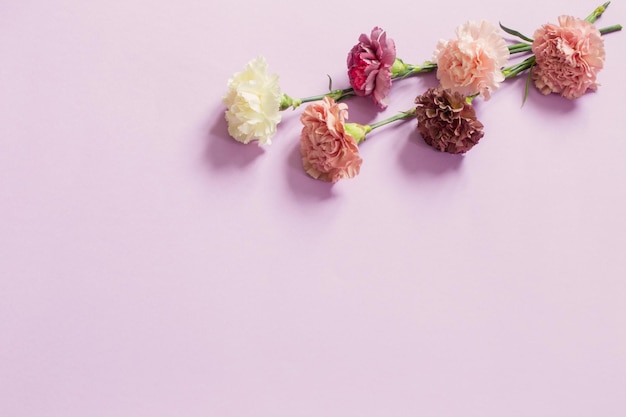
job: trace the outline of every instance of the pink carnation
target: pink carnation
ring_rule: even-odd
[[[438,64],[437,76],[443,88],[468,96],[480,93],[488,100],[491,92],[496,89],[504,79],[501,69],[506,65],[509,55],[509,50],[497,27],[491,23],[486,21],[476,22],[470,21],[458,27],[456,31],[457,39],[447,40],[440,40],[433,55],[433,60]]]
[[[543,94],[558,93],[569,99],[580,97],[589,89],[596,90],[598,86],[596,79],[597,74],[603,67],[605,56],[604,44],[599,31],[595,26],[584,20],[570,16],[559,16],[558,21],[559,25],[546,24],[535,31],[532,49],[536,57],[536,64],[533,68],[532,76],[536,86]]]
[[[301,116],[301,120],[304,126],[301,135],[301,153],[304,168],[308,175],[314,178],[334,183],[343,178],[353,178],[359,173],[362,160],[360,156],[356,140],[345,129],[344,122],[347,117],[347,105],[343,103],[336,103],[332,98],[326,97],[322,101],[313,103],[306,108]]]
[[[391,70],[396,58],[396,50],[394,41],[386,36],[386,31],[376,26],[371,32],[371,37],[363,33],[359,38],[359,43],[354,46],[348,55],[347,60],[348,72],[350,83],[355,93],[360,96],[366,96],[371,95],[375,103],[382,109],[386,108],[388,104],[386,100],[391,88]]]

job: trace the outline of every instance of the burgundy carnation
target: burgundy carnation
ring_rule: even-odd
[[[473,106],[466,101],[466,97],[460,93],[440,88],[432,88],[416,98],[416,114],[418,122],[418,130],[427,144],[440,151],[456,154],[468,152],[483,136],[483,124],[477,120]]]
[[[375,103],[383,109],[387,107],[387,103],[386,99],[390,91],[391,85],[391,68],[395,62],[396,54],[396,50],[394,41],[386,36],[386,31],[376,26],[371,32],[370,37],[363,33],[359,38],[359,43],[354,46],[348,55],[347,59],[348,73],[350,83],[356,95],[363,96],[371,95]]]

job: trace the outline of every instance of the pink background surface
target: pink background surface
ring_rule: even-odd
[[[329,73],[338,88],[346,87],[345,56],[360,34],[380,24],[397,43],[398,56],[413,64],[428,59],[438,39],[452,37],[455,27],[469,18],[499,21],[532,36],[534,28],[565,13],[585,17],[598,3],[530,0],[521,4],[490,1],[417,3],[413,1],[378,2],[214,1],[6,1],[0,7],[0,394],[1,417],[168,416],[377,417],[626,416],[626,214],[624,115],[626,33],[606,36],[607,59],[599,91],[573,102],[532,92],[522,109],[523,79],[505,83],[488,102],[478,101],[477,110],[487,135],[465,157],[437,153],[422,143],[413,121],[380,128],[360,147],[364,163],[359,177],[330,186],[304,175],[298,154],[299,110],[285,112],[273,145],[267,149],[237,144],[227,136],[221,101],[228,77],[256,55],[264,54],[286,93],[299,97],[325,92]],[[410,108],[416,95],[437,82],[432,74],[394,83],[389,109],[379,114],[368,99],[349,99],[350,121],[368,123]],[[614,1],[598,26],[626,23],[626,1]]]

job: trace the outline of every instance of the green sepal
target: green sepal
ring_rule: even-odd
[[[357,143],[357,144],[362,142],[365,140],[367,133],[371,132],[372,128],[370,125],[363,125],[356,123],[344,123],[345,131],[353,137]]]

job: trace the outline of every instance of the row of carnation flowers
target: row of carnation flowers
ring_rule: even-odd
[[[421,65],[408,64],[396,56],[395,43],[382,28],[375,27],[369,35],[362,34],[348,54],[347,63],[350,88],[335,90],[317,96],[295,99],[280,91],[277,74],[269,74],[266,60],[261,56],[250,61],[241,72],[235,74],[228,80],[228,91],[222,102],[228,107],[225,113],[229,134],[244,145],[256,140],[261,146],[270,144],[281,118],[281,111],[308,103],[301,116],[302,128],[300,147],[304,170],[312,177],[323,181],[334,182],[358,175],[362,162],[358,146],[372,130],[393,122],[416,118],[419,133],[427,144],[439,151],[457,154],[469,151],[484,136],[483,125],[477,118],[472,102],[477,96],[487,100],[505,79],[527,73],[525,100],[531,83],[543,94],[557,93],[567,99],[575,99],[598,88],[597,75],[604,65],[605,53],[602,35],[621,30],[621,24],[598,29],[594,24],[609,6],[608,2],[596,8],[586,19],[563,15],[558,18],[558,24],[545,23],[530,38],[517,31],[485,21],[468,21],[457,28],[455,38],[439,41],[430,60]],[[348,106],[340,100],[350,96],[367,96],[382,110],[387,108],[393,80],[436,70],[439,86],[428,90],[415,99],[415,107],[373,124],[346,123]],[[520,63],[506,67],[511,54],[532,54]],[[520,38],[521,42],[507,45],[499,30]]]

